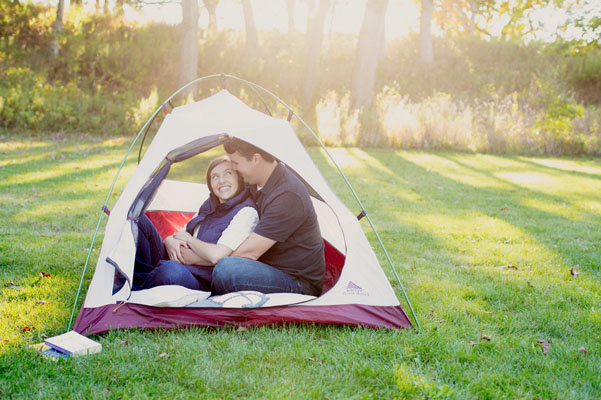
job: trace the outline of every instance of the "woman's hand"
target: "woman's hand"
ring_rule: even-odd
[[[183,247],[187,248],[188,246],[186,242],[182,240],[175,238],[175,235],[166,238],[164,242],[166,250],[170,260],[178,261],[184,265],[184,260],[181,251]]]

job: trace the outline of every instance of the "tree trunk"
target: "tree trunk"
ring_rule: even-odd
[[[109,12],[109,0],[104,0],[103,8],[103,12],[104,14],[108,14]]]
[[[115,5],[115,11],[117,15],[123,15],[124,13],[124,0],[116,0]]]
[[[317,76],[319,71],[321,51],[324,35],[324,24],[326,15],[330,5],[330,0],[320,0],[317,8],[309,18],[307,35],[305,45],[305,67],[301,89],[301,104],[305,110],[312,105],[317,83]]]
[[[249,0],[242,0],[242,2],[244,17],[246,33],[246,50],[245,48],[246,55],[249,60],[252,60],[258,57],[259,52],[259,48],[258,37],[254,17],[252,8],[251,4]]]
[[[95,12],[97,15],[100,11],[100,0],[95,0]]]
[[[419,51],[420,59],[423,63],[432,64],[434,60],[433,56],[432,39],[431,27],[433,10],[433,0],[422,0],[421,11],[420,24]]]
[[[59,0],[58,2],[56,18],[53,28],[52,40],[51,41],[50,50],[52,57],[57,58],[58,56],[60,45],[59,40],[63,27],[64,5],[64,0]]]
[[[388,0],[368,0],[367,2],[362,25],[358,40],[355,63],[354,63],[351,86],[351,99],[352,107],[356,109],[370,105],[373,100],[377,67],[384,43],[384,36],[383,31]]]
[[[286,0],[287,11],[288,17],[288,31],[289,37],[293,35],[295,30],[294,17],[294,0]]]
[[[180,71],[179,78],[180,86],[184,85],[196,78],[198,66],[198,25],[199,11],[198,0],[182,0],[182,9],[181,36]],[[192,87],[184,91],[183,95],[187,96],[194,91]]]
[[[71,3],[71,4],[81,6],[82,4],[82,0],[72,0]]]
[[[475,36],[476,28],[476,17],[478,13],[478,5],[476,4],[476,0],[471,0],[470,3],[471,12],[470,19],[470,23],[468,31],[469,36],[473,37]]]
[[[209,16],[209,23],[207,29],[210,35],[214,35],[218,30],[217,23],[216,10],[219,0],[203,0],[204,4],[207,9]]]

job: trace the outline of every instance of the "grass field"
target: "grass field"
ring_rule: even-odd
[[[116,330],[93,338],[103,344],[102,354],[55,362],[41,357],[27,346],[66,330],[87,251],[109,185],[129,143],[127,139],[95,139],[87,136],[21,137],[7,135],[0,141],[0,398],[276,398],[543,399],[601,399],[601,160],[585,158],[554,158],[356,149],[332,149],[331,153],[352,182],[385,244],[416,310],[423,331],[395,331],[312,325],[237,329],[194,328],[177,331]],[[349,208],[358,214],[360,209],[321,149],[310,149],[310,154]],[[136,163],[132,156],[118,181],[111,205]],[[376,249],[400,299],[402,294],[380,250]],[[366,222],[362,223],[374,248],[377,243]],[[86,274],[85,287],[92,275],[93,265]]]

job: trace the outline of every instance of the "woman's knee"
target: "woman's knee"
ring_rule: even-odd
[[[149,275],[151,282],[149,282],[151,286],[170,285],[179,285],[194,289],[197,289],[198,283],[194,277],[186,267],[178,262],[171,260],[162,261],[156,269],[151,274],[151,278]]]

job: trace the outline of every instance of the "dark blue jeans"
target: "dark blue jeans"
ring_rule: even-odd
[[[135,261],[134,276],[132,290],[140,290],[162,285],[178,285],[197,290],[209,291],[211,287],[211,277],[214,266],[203,266],[185,265],[175,261],[169,260],[162,238],[150,220],[145,215],[141,215],[138,220],[139,231]]]
[[[215,294],[223,294],[237,291],[248,290],[252,290],[264,293],[276,293],[280,292],[295,293],[303,293],[302,286],[299,281],[282,271],[276,268],[261,262],[239,257],[225,257],[215,265],[212,275],[212,289]]]

